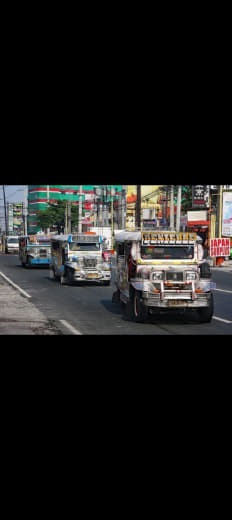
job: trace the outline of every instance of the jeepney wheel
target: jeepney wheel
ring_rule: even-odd
[[[212,320],[214,312],[214,301],[213,294],[211,294],[211,295],[208,308],[199,309],[198,311],[198,315],[200,323],[208,323]]]
[[[103,285],[105,286],[109,286],[111,284],[111,280],[105,280],[107,281],[103,281]]]
[[[61,285],[65,285],[66,283],[66,275],[65,277],[62,273],[60,277],[60,283]]]
[[[29,257],[27,256],[26,260],[26,264],[24,265],[28,268],[31,268],[31,262]]]
[[[73,274],[71,270],[72,269],[67,269],[66,274],[66,280],[67,284],[71,285],[73,282]]]
[[[139,323],[143,323],[147,317],[148,311],[147,313],[147,309],[144,305],[141,300],[141,294],[139,291],[135,291],[134,293],[133,300],[133,308],[132,313],[133,311],[133,317],[135,321]]]

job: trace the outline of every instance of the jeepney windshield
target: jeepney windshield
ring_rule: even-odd
[[[141,246],[141,258],[150,260],[161,259],[165,260],[182,259],[194,259],[194,246],[160,246]]]
[[[15,243],[18,243],[18,238],[8,238],[7,240],[8,244],[13,243],[11,244]]]
[[[83,243],[75,242],[71,242],[70,241],[69,246],[70,251],[99,251],[100,249],[100,243]]]

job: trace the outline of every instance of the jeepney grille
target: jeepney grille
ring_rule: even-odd
[[[97,264],[97,259],[84,258],[84,267],[89,268],[96,268]]]
[[[41,257],[47,257],[47,250],[45,249],[40,249],[40,253],[39,251]]]
[[[166,272],[166,279],[167,281],[178,282],[183,282],[183,272]]]

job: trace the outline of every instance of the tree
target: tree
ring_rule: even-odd
[[[47,209],[41,212],[38,217],[38,223],[42,230],[46,230],[48,228],[57,228],[57,234],[64,233],[65,227],[65,214],[67,202],[63,200],[64,201],[59,201],[55,203],[49,203]],[[71,214],[72,224],[75,228],[78,224],[78,205],[71,205]]]

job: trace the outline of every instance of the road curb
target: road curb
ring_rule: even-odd
[[[0,271],[0,275],[6,282],[17,290],[22,294],[22,296],[28,299],[32,298],[31,297],[27,292],[22,289],[16,284]]]

